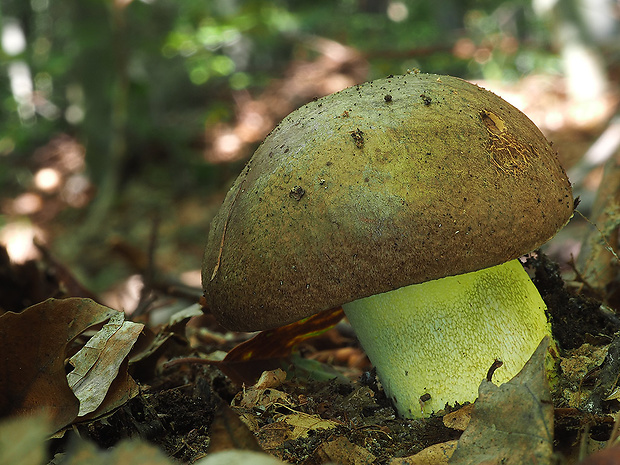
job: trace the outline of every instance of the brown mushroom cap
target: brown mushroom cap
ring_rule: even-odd
[[[291,113],[265,139],[234,184],[213,221],[203,261],[203,285],[209,307],[224,326],[236,330],[261,330],[290,323],[331,307],[412,284],[478,270],[509,261],[537,248],[553,236],[570,218],[574,209],[570,184],[553,148],[534,124],[524,114],[494,94],[468,82],[449,76],[418,74],[381,79],[347,89],[312,102]]]

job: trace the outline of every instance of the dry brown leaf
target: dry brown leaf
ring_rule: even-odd
[[[230,351],[223,361],[216,364],[231,380],[239,385],[252,385],[264,371],[277,368],[281,359],[289,356],[294,348],[303,341],[321,334],[334,326],[345,316],[341,307],[321,312],[317,314],[289,325],[261,332],[251,339],[238,345]]]
[[[418,453],[412,456],[400,458],[395,458],[390,461],[388,465],[447,465],[451,456],[456,448],[458,442],[456,439],[442,443],[436,444],[426,448]]]
[[[546,374],[546,359],[550,338],[545,337],[525,367],[510,382],[497,386],[486,380],[482,382],[469,425],[459,440],[457,449],[448,463],[454,465],[520,465],[528,463],[543,465],[552,463],[553,445],[553,407]]]
[[[276,388],[284,382],[286,378],[286,372],[283,370],[278,368],[278,369],[268,371],[264,371],[260,377],[253,387],[256,389],[261,389]]]
[[[100,417],[123,405],[131,399],[139,394],[139,388],[136,382],[128,373],[128,359],[125,359],[122,363],[119,368],[117,377],[113,381],[108,388],[106,395],[102,402],[97,409],[90,413],[79,417],[75,421],[82,421],[89,420]]]
[[[298,412],[293,414],[274,416],[274,422],[266,425],[260,429],[258,433],[259,443],[263,449],[268,450],[280,449],[285,441],[295,440],[300,438],[307,437],[310,431],[328,430],[339,426],[339,423],[329,420],[325,420],[317,415],[314,415]]]
[[[258,407],[266,409],[276,403],[287,406],[291,406],[295,404],[293,397],[289,394],[279,390],[268,388],[270,389],[256,389],[252,387],[239,392],[232,401],[232,406],[247,409],[252,409]]]
[[[467,427],[470,421],[473,408],[473,404],[469,404],[455,411],[448,414],[444,415],[443,419],[443,423],[446,427],[460,431],[464,431]]]
[[[300,412],[289,415],[285,415],[282,421],[284,421],[293,427],[293,431],[291,439],[296,439],[308,436],[309,432],[314,431],[334,429],[341,424],[331,420],[326,420],[317,415],[312,415]]]
[[[89,299],[72,298],[62,300],[50,299],[17,313],[8,312],[0,317],[0,401],[0,416],[32,414],[45,409],[50,416],[50,428],[55,431],[70,423],[76,418],[79,408],[79,402],[68,385],[65,370],[65,360],[67,353],[67,345],[76,337],[89,327],[105,321],[118,312],[100,305]]]
[[[588,403],[592,404],[592,399],[596,402],[594,406],[600,406],[605,394],[609,394],[613,386],[606,382],[602,389],[597,389],[603,379],[597,375],[595,384],[583,382],[590,373],[602,374],[601,369],[604,366],[611,368],[612,373],[614,367],[604,363],[608,352],[611,346],[610,344],[603,346],[596,346],[589,343],[585,343],[575,349],[566,351],[560,360],[560,364],[563,378],[566,382],[562,393],[562,397],[566,403],[567,407],[575,408],[584,411],[597,411],[592,409],[592,405],[585,407]],[[597,397],[591,399],[593,392],[599,393]]]
[[[80,402],[79,416],[83,416],[93,412],[101,405],[108,392],[109,388],[119,374],[119,368],[127,356],[141,332],[144,325],[124,320],[124,315],[118,311],[113,317],[69,360],[75,369],[67,375],[69,385]]]
[[[89,299],[72,298],[59,300],[51,299],[31,307],[18,314],[8,313],[0,317],[0,352],[4,356],[0,361],[0,372],[7,374],[0,379],[0,415],[28,414],[44,409],[51,415],[51,428],[55,431],[75,421],[78,416],[82,419],[103,414],[121,405],[139,392],[136,383],[127,373],[127,355],[141,331],[143,325],[125,321],[122,313],[103,306]],[[65,365],[69,343],[86,330],[107,320],[110,321],[71,359],[75,369],[66,376]]]
[[[252,433],[256,434],[260,429],[260,424],[259,420],[257,416],[254,412],[246,411],[237,411],[239,418]]]
[[[210,431],[210,442],[208,452],[211,453],[233,449],[241,449],[257,451],[262,451],[254,435],[236,413],[229,407],[225,404],[221,403],[216,410],[215,415]]]
[[[369,465],[375,463],[376,457],[364,448],[352,443],[345,436],[340,436],[334,440],[322,443],[317,450],[310,462],[313,464],[322,464],[328,461],[331,461],[340,465]]]
[[[283,448],[283,442],[293,439],[293,434],[294,426],[289,424],[285,421],[277,421],[263,426],[257,433],[258,442],[262,449],[269,451],[276,451],[279,449]]]

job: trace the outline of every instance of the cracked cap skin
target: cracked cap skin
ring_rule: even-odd
[[[503,263],[532,251],[552,237],[573,215],[573,201],[570,183],[551,144],[525,115],[495,94],[458,78],[420,73],[386,78],[355,86],[313,101],[288,115],[264,140],[233,185],[211,225],[203,261],[202,279],[208,305],[220,323],[231,330],[252,331],[282,326],[345,303],[412,284],[474,271]]]

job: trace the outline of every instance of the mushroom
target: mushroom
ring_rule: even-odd
[[[203,286],[209,307],[223,325],[234,330],[262,330],[287,324],[341,305],[400,415],[410,418],[426,416],[452,404],[475,400],[478,385],[496,359],[504,363],[495,373],[495,381],[506,382],[520,370],[544,336],[550,333],[545,304],[518,259],[550,239],[573,215],[571,186],[550,143],[526,116],[493,93],[458,78],[424,74],[409,74],[365,83],[316,100],[291,113],[264,140],[233,185],[211,225],[203,263]]]

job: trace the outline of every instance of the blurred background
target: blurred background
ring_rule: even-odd
[[[495,92],[523,111],[553,140],[582,200],[581,210],[587,215],[595,203],[607,161],[616,158],[620,141],[620,120],[617,115],[620,72],[620,3],[616,0],[180,0],[3,0],[0,6],[0,243],[5,245],[11,261],[18,264],[42,255],[64,265],[87,289],[104,296],[108,304],[129,310],[135,307],[146,270],[198,288],[200,262],[210,220],[234,178],[265,135],[289,112],[315,98],[361,82],[413,70],[464,77]],[[575,226],[551,252],[562,261],[577,255],[591,227],[577,217]]]

